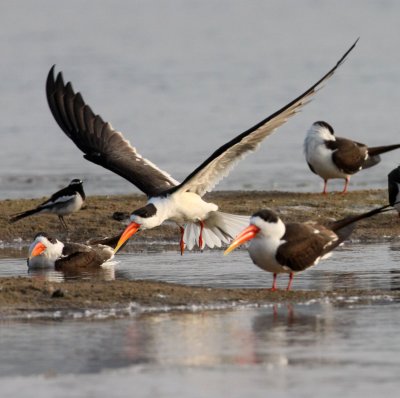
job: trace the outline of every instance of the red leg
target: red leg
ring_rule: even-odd
[[[185,243],[183,238],[184,236],[184,231],[185,231],[184,227],[180,226],[180,228],[179,226],[181,234],[180,241],[180,247],[181,255],[185,254],[184,253],[185,247]]]
[[[273,282],[272,286],[271,291],[276,291],[277,289],[277,275],[275,272],[273,275]]]
[[[289,278],[289,280],[288,285],[286,290],[289,291],[291,288],[292,283],[294,275],[295,274],[291,272]]]
[[[343,194],[345,194],[347,191],[348,186],[350,178],[351,177],[346,177],[345,181],[345,185],[343,190],[342,193]]]
[[[203,221],[199,221],[200,225],[200,229],[199,242],[199,247],[202,251],[203,245],[203,239],[202,235],[204,227],[204,223]]]
[[[324,179],[324,186],[322,194],[326,195],[327,193],[327,184],[328,180]]]

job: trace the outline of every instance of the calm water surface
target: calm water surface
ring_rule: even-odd
[[[154,396],[158,397],[179,396],[197,397],[216,396],[287,396],[334,395],[351,391],[351,396],[358,397],[386,393],[395,394],[398,388],[400,339],[398,331],[400,326],[399,303],[377,302],[362,305],[350,304],[315,303],[218,311],[205,311],[181,313],[142,314],[126,319],[102,321],[71,321],[1,322],[0,337],[2,358],[0,364],[2,396],[24,396],[33,390],[42,397],[61,396]]]
[[[65,274],[50,270],[39,270],[28,273],[25,258],[10,258],[5,257],[9,251],[4,249],[0,251],[0,277],[11,276],[23,276],[35,278],[45,278],[54,281],[81,279],[101,279],[105,280],[122,279],[137,279],[154,280],[191,285],[218,287],[241,287],[256,288],[269,287],[272,283],[272,274],[259,269],[252,264],[246,250],[237,250],[224,257],[222,251],[186,252],[184,256],[172,251],[162,251],[143,253],[129,253],[119,254],[113,262],[94,274]],[[336,249],[331,257],[312,268],[296,276],[294,282],[294,289],[317,290],[329,290],[342,288],[357,289],[400,290],[400,242],[368,244],[348,243],[342,247]],[[287,286],[288,279],[287,275],[279,275],[277,284],[282,288]],[[21,248],[21,250],[14,250],[12,254],[21,257],[26,250]]]
[[[236,398],[245,395],[262,396],[268,393],[280,396],[320,394],[331,396],[351,390],[354,397],[386,392],[394,394],[398,387],[400,338],[397,332],[400,325],[400,304],[389,297],[390,291],[400,289],[400,245],[393,243],[365,245],[349,244],[336,250],[335,255],[318,266],[296,277],[294,289],[333,289],[342,287],[381,290],[388,293],[365,301],[357,298],[315,301],[299,304],[284,303],[280,305],[221,307],[210,308],[192,307],[176,312],[164,307],[161,313],[132,305],[129,318],[114,317],[113,312],[79,311],[64,317],[59,313],[37,315],[25,320],[1,319],[0,324],[0,377],[2,384],[2,396],[14,396],[15,392],[26,393],[33,387],[42,396],[133,396],[151,396],[164,397],[174,395],[194,397],[229,395]],[[253,266],[244,250],[239,250],[224,258],[221,252],[187,253],[183,257],[174,252],[118,255],[116,264],[107,271],[104,278],[151,279],[197,285],[221,287],[270,287],[271,276]],[[0,276],[23,275],[30,277],[45,277],[56,280],[62,276],[51,273],[44,275],[28,275],[24,258],[2,258],[0,262]],[[286,286],[287,279],[283,276],[279,282]]]

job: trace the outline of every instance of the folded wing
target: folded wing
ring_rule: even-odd
[[[301,271],[315,264],[319,259],[323,257],[332,250],[340,243],[339,238],[334,232],[320,225],[313,223],[293,223],[291,224],[286,224],[286,232],[282,240],[286,242],[279,247],[277,254],[277,261],[284,266],[288,267],[295,272]]]

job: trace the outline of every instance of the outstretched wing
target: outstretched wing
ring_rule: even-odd
[[[46,94],[50,109],[57,123],[66,134],[84,154],[84,158],[94,163],[98,164],[130,181],[148,196],[154,196],[179,184],[176,180],[139,154],[123,136],[120,132],[114,130],[110,123],[104,121],[99,115],[95,115],[91,108],[85,103],[80,93],[75,93],[71,83],[64,84],[62,73],[58,73],[55,79],[54,74],[54,65],[49,72],[46,84]]]
[[[239,160],[249,153],[255,151],[263,140],[271,134],[310,101],[312,96],[320,89],[323,83],[333,75],[337,68],[341,65],[357,43],[358,39],[341,58],[334,67],[312,86],[302,94],[279,110],[219,148],[197,168],[179,185],[171,189],[172,192],[179,190],[194,192],[200,195],[212,190],[215,185],[223,178],[228,175],[231,170]]]

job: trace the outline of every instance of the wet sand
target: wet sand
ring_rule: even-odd
[[[192,287],[170,283],[146,281],[127,281],[119,280],[108,282],[79,281],[55,283],[38,279],[17,277],[0,279],[0,319],[9,315],[22,316],[27,312],[36,311],[50,311],[102,309],[126,309],[130,306],[139,306],[144,309],[151,307],[153,311],[163,311],[166,307],[170,310],[189,310],[193,306],[199,310],[203,307],[219,305],[231,306],[242,305],[258,305],[283,302],[302,303],[312,300],[329,299],[343,301],[357,297],[357,303],[368,302],[373,299],[382,298],[395,300],[400,298],[400,291],[392,291],[343,289],[332,291],[305,291],[293,290],[288,292],[284,290],[272,291],[268,289],[235,289]]]
[[[255,304],[285,301],[302,302],[313,299],[361,296],[366,299],[389,294],[393,298],[399,298],[400,292],[347,290],[322,292],[316,291],[284,291],[272,292],[267,289],[221,289],[194,287],[158,282],[140,281],[124,281],[118,280],[109,282],[95,281],[51,282],[39,279],[16,277],[0,279],[0,315],[16,315],[33,310],[90,309],[104,309],[128,306],[133,303],[143,306],[171,306],[176,308],[189,305],[209,305],[217,303],[242,303]],[[363,212],[387,203],[387,192],[383,190],[354,191],[344,195],[337,193],[327,195],[277,192],[218,192],[208,196],[209,200],[215,201],[223,211],[241,214],[250,214],[261,208],[269,207],[277,211],[285,221],[304,221],[310,219],[323,223],[349,215]],[[112,214],[116,211],[129,212],[145,202],[142,195],[108,197],[89,197],[83,210],[67,218],[71,230],[67,233],[61,230],[57,217],[49,215],[28,218],[14,224],[8,224],[8,215],[31,208],[43,200],[11,200],[1,201],[0,238],[3,242],[13,242],[15,238],[20,238],[28,244],[37,231],[46,231],[63,240],[84,241],[91,238],[115,235],[124,228],[123,224],[113,219]],[[352,236],[353,240],[368,242],[390,239],[397,239],[400,235],[400,222],[396,212],[388,212],[360,222]],[[146,249],[148,243],[157,240],[168,240],[173,248],[179,237],[178,229],[173,225],[142,232],[126,250],[140,251]]]
[[[84,207],[81,211],[65,218],[70,228],[68,233],[62,230],[58,218],[53,215],[43,215],[30,217],[13,224],[8,224],[8,219],[11,214],[20,212],[36,206],[47,198],[24,200],[6,200],[0,201],[0,240],[4,242],[12,242],[19,237],[24,242],[30,242],[38,231],[45,231],[62,240],[68,240],[82,242],[98,237],[113,236],[123,231],[124,225],[111,217],[113,213],[119,211],[128,213],[145,204],[145,197],[141,195],[126,195],[124,196],[96,196],[88,197]],[[313,220],[324,223],[350,215],[367,211],[373,208],[387,204],[387,190],[364,190],[351,192],[344,195],[337,193],[331,193],[325,196],[317,193],[270,192],[254,191],[224,191],[208,194],[205,198],[218,204],[221,211],[239,214],[250,215],[259,209],[268,207],[278,212],[285,222]],[[351,238],[365,241],[376,241],[400,236],[400,222],[396,212],[390,212],[359,222]],[[150,230],[144,231],[134,237],[129,247],[133,250],[146,248],[146,242],[157,240],[171,240],[171,243],[179,241],[179,230],[173,223]]]

